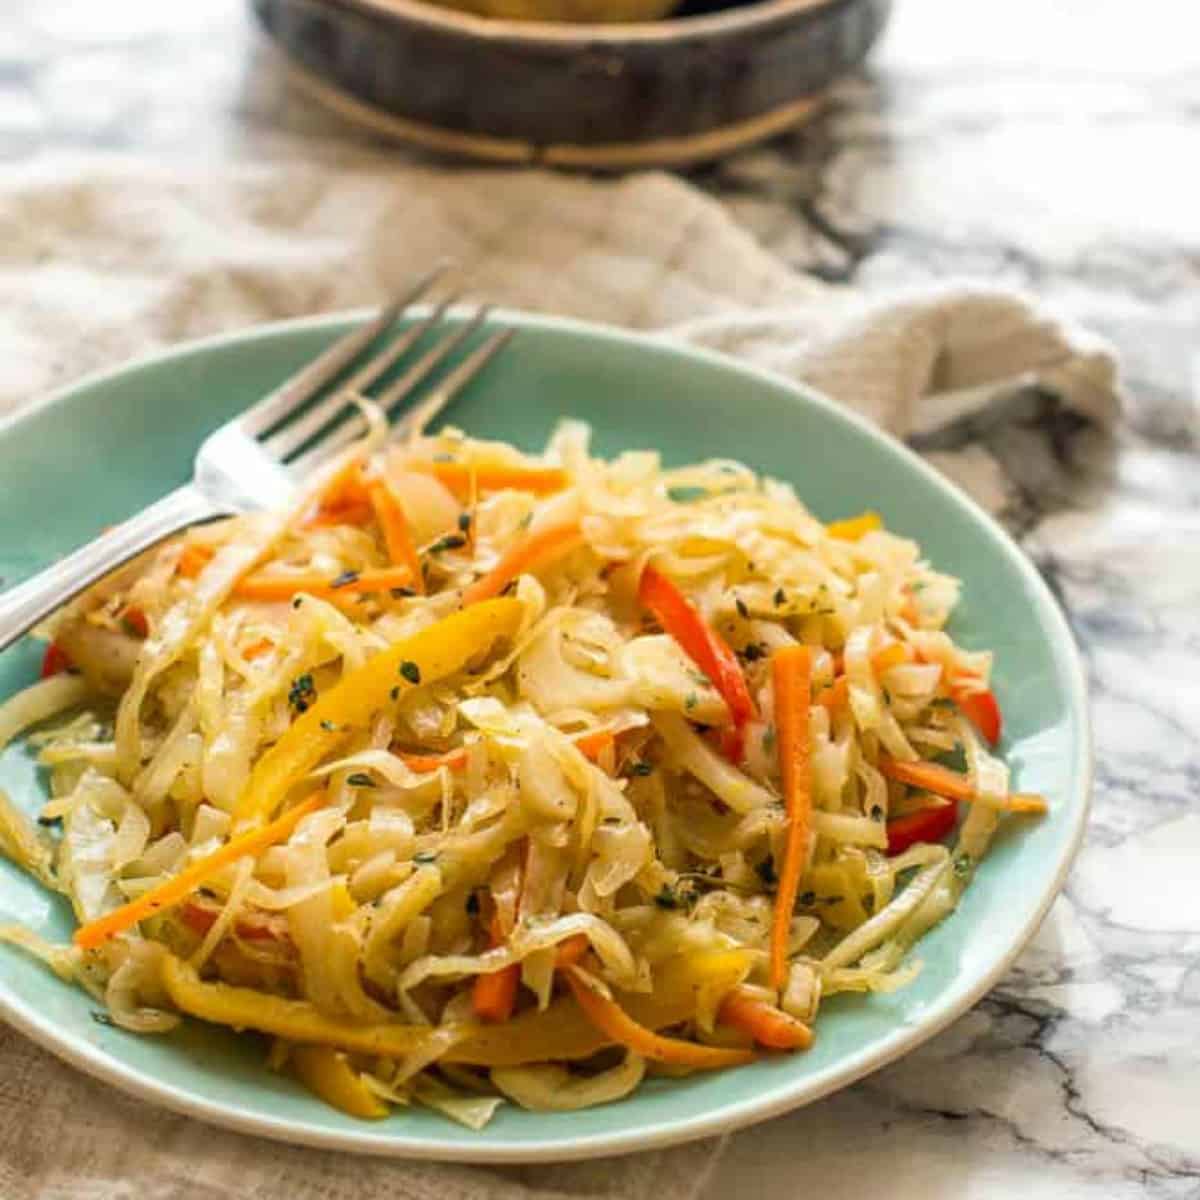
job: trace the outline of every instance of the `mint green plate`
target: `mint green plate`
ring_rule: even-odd
[[[398,1156],[500,1162],[571,1159],[665,1145],[730,1130],[812,1101],[891,1061],[942,1029],[993,986],[1037,927],[1062,883],[1084,827],[1091,779],[1084,676],[1067,625],[1042,580],[1000,528],[914,456],[820,396],[729,360],[604,328],[506,314],[521,330],[512,347],[454,407],[449,418],[473,433],[539,448],[560,415],[579,417],[594,425],[598,452],[657,446],[670,462],[729,455],[794,484],[815,513],[829,520],[875,507],[894,530],[919,540],[932,562],[964,579],[964,597],[953,631],[965,644],[997,651],[996,689],[1007,721],[1002,753],[1013,767],[1016,786],[1048,795],[1052,813],[1043,820],[1009,820],[958,912],[920,943],[924,969],[915,984],[891,996],[837,997],[821,1009],[815,1046],[808,1054],[767,1059],[735,1071],[652,1081],[626,1101],[577,1113],[537,1115],[506,1105],[483,1132],[473,1133],[427,1111],[402,1109],[379,1123],[361,1123],[323,1106],[291,1081],[265,1070],[261,1042],[193,1022],[169,1037],[141,1037],[97,1024],[91,1001],[12,948],[0,947],[0,1012],[11,1024],[68,1062],[131,1093],[224,1126],[298,1143]],[[84,381],[0,430],[0,578],[15,581],[184,480],[201,437],[292,372],[357,319],[348,316],[289,323],[199,343]],[[49,938],[66,941],[73,927],[69,908],[5,862],[0,865],[0,920],[24,922]],[[44,785],[20,746],[0,760],[0,785],[31,812],[41,801]],[[0,658],[0,697],[35,678],[41,650],[27,641]]]

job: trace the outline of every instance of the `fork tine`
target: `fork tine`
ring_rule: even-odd
[[[385,412],[389,412],[403,399],[410,395],[433,371],[441,362],[472,336],[486,318],[491,309],[491,305],[483,305],[457,330],[439,341],[397,380],[375,397],[375,401]]]
[[[392,438],[399,440],[419,436],[424,430],[474,378],[515,336],[516,329],[506,328],[493,334],[447,375],[434,391],[413,410],[396,423]]]
[[[426,316],[402,333],[393,344],[369,360],[342,386],[292,422],[280,428],[263,442],[264,448],[282,462],[348,409],[350,396],[364,394],[367,387],[379,378],[432,327],[442,318],[453,299],[445,299]]]
[[[455,397],[511,338],[515,331],[505,329],[494,334],[461,363],[410,417],[406,417],[399,427],[407,436],[413,427],[409,422],[415,420],[415,429],[423,428]],[[315,469],[362,434],[366,428],[365,420],[359,415],[345,422],[312,449],[289,464],[289,469],[297,478]],[[443,350],[436,363],[465,339],[486,315],[487,309],[482,309],[461,329],[443,340],[434,350],[453,342],[448,350]],[[393,407],[401,397],[397,395],[389,402]]]
[[[365,325],[346,334],[311,362],[248,410],[238,419],[240,428],[249,435],[261,435],[280,423],[286,416],[313,397],[348,366],[377,335],[393,323],[401,311],[421,296],[448,268],[449,263],[439,262],[415,282],[406,292],[386,305]]]

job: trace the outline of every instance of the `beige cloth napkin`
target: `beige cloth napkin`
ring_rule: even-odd
[[[717,204],[675,177],[649,173],[610,183],[542,174],[422,169],[352,151],[340,161],[190,173],[113,159],[43,159],[5,173],[0,188],[0,416],[89,370],[171,343],[272,319],[376,303],[439,255],[457,259],[474,295],[506,304],[657,330],[736,354],[817,386],[900,436],[918,436],[935,461],[995,512],[1011,505],[1015,486],[987,436],[1008,422],[1036,438],[1047,411],[1108,427],[1118,414],[1114,358],[1102,343],[1017,296],[966,283],[875,302],[797,275],[762,250]],[[123,1097],[66,1068],[10,1031],[0,1029],[0,1195],[45,1200],[401,1200],[499,1200],[586,1196],[601,1200],[682,1200],[699,1195],[720,1151],[720,1142],[576,1166],[496,1169],[390,1163],[273,1145],[199,1125]]]

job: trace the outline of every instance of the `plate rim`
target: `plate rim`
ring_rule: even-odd
[[[223,1128],[294,1145],[400,1159],[499,1165],[571,1161],[666,1148],[706,1137],[734,1132],[817,1101],[894,1062],[943,1030],[992,990],[1038,930],[1065,883],[1086,831],[1094,784],[1094,742],[1084,660],[1059,602],[1036,568],[999,522],[910,448],[818,390],[765,367],[658,333],[626,330],[613,325],[527,311],[497,308],[490,313],[490,322],[540,328],[666,350],[754,377],[837,420],[846,421],[907,463],[953,503],[963,505],[994,535],[996,544],[1041,602],[1053,632],[1052,645],[1063,668],[1069,703],[1080,728],[1072,769],[1074,822],[1038,900],[1022,927],[992,965],[957,996],[934,1002],[918,1021],[900,1026],[881,1048],[857,1053],[818,1080],[781,1085],[765,1097],[722,1104],[703,1114],[667,1119],[652,1128],[529,1141],[505,1146],[446,1143],[423,1136],[340,1132],[291,1123],[216,1101],[207,1101],[128,1066],[99,1047],[40,1023],[34,1014],[0,990],[0,1019],[60,1060],[129,1095]],[[0,419],[0,438],[81,392],[168,360],[366,320],[376,309],[359,308],[267,322],[176,343],[83,375]],[[456,305],[449,314],[461,319],[473,310]]]

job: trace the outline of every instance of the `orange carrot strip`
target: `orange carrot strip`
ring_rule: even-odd
[[[341,525],[363,526],[371,517],[374,512],[369,504],[357,503],[330,507],[322,507],[315,510],[302,524],[304,528],[313,529]]]
[[[545,495],[563,490],[570,482],[564,469],[553,467],[523,467],[475,465],[453,462],[415,462],[407,465],[412,469],[433,475],[460,499],[469,497],[472,487],[472,477],[478,492],[489,492],[510,489]]]
[[[770,941],[770,984],[778,990],[785,982],[791,921],[801,878],[807,862],[811,830],[811,788],[809,720],[812,654],[810,646],[789,645],[774,651],[772,666],[779,763],[788,823],[783,865],[779,877]]]
[[[130,902],[78,928],[73,938],[75,944],[84,949],[92,949],[144,919],[183,901],[213,874],[244,857],[256,855],[270,846],[288,837],[301,819],[327,802],[327,792],[316,792],[268,824],[232,839],[226,844]]]
[[[562,969],[574,965],[586,954],[590,947],[590,943],[585,934],[579,934],[566,939],[558,945],[555,961],[555,968]]]
[[[914,787],[918,787],[949,799],[969,802],[978,799],[968,777],[964,774],[937,763],[900,761],[880,754],[877,764],[878,770],[887,777]],[[1003,807],[1008,811],[1040,814],[1049,810],[1045,798],[1035,794],[1010,793]]]
[[[420,560],[410,534],[408,522],[399,500],[387,480],[381,477],[374,477],[367,486],[367,493],[376,518],[383,533],[389,557],[393,565],[407,567],[412,577],[412,585],[419,593],[424,591]]]
[[[826,527],[826,531],[829,536],[841,540],[856,541],[868,533],[883,528],[883,522],[878,513],[868,510],[854,517],[830,523]]]
[[[912,656],[912,652],[908,646],[901,642],[894,642],[878,651],[871,658],[871,665],[875,673],[879,675],[896,666],[909,662]]]
[[[572,521],[530,533],[513,545],[490,571],[465,589],[463,595],[464,607],[499,595],[508,583],[519,575],[563,556],[583,544],[583,537],[578,522]]]
[[[495,972],[478,975],[475,979],[472,990],[472,1006],[475,1013],[481,1020],[497,1023],[510,1019],[515,1005],[521,971],[520,965],[514,963]],[[489,947],[494,948],[504,943],[505,936],[497,917],[494,913],[489,929]]]
[[[262,601],[287,600],[301,591],[327,599],[338,599],[345,596],[379,592],[410,585],[412,577],[408,567],[391,567],[353,573],[349,572],[341,577],[305,572],[282,574],[259,572],[244,576],[233,589],[233,594],[241,598]]]
[[[636,1022],[615,1002],[594,989],[574,967],[565,975],[579,1006],[590,1022],[608,1038],[651,1060],[699,1069],[717,1069],[747,1064],[755,1059],[753,1051],[718,1048],[662,1036]]]
[[[209,546],[198,543],[186,543],[177,561],[176,566],[177,573],[186,578],[194,578],[198,576],[215,555],[215,550]]]
[[[848,681],[846,675],[839,675],[830,686],[823,689],[815,698],[816,702],[824,707],[832,713],[845,707],[848,702]]]
[[[809,1027],[772,1004],[765,1002],[746,989],[738,987],[733,989],[723,1001],[718,1011],[718,1021],[748,1033],[758,1044],[772,1049],[787,1050],[806,1049],[812,1044],[813,1036]]]
[[[252,643],[242,650],[242,656],[247,660],[254,660],[271,651],[274,647],[275,643],[269,638],[260,638]]]

